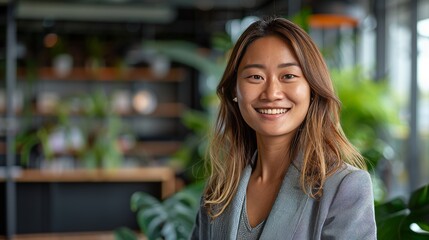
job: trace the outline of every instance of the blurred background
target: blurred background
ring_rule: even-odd
[[[328,63],[335,86],[342,103],[342,124],[347,135],[365,157],[373,179],[376,204],[399,199],[404,202],[413,199],[412,193],[429,183],[429,73],[426,68],[429,64],[429,2],[424,0],[129,0],[19,0],[0,0],[0,235],[8,239],[81,239],[135,239],[134,232],[153,239],[169,231],[159,232],[172,221],[172,239],[184,238],[189,231],[206,173],[203,162],[208,130],[216,112],[217,100],[214,92],[223,70],[229,51],[243,30],[255,20],[274,15],[288,18],[303,27],[315,40]],[[158,203],[164,207],[162,211],[153,213],[144,212]],[[160,216],[168,216],[161,219],[162,224],[149,224]],[[419,224],[421,231],[429,226],[426,213],[426,224]],[[426,206],[429,202],[427,193],[423,196]]]

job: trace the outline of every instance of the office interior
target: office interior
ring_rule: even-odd
[[[373,182],[375,202],[379,204],[394,199],[409,201],[413,193],[429,184],[429,73],[426,68],[429,64],[429,2],[424,0],[178,0],[15,0],[0,0],[0,239],[55,239],[60,236],[76,239],[112,239],[121,226],[143,235],[136,212],[130,208],[131,196],[137,192],[145,192],[162,202],[191,186],[204,181],[207,175],[204,165],[207,133],[215,117],[217,104],[215,90],[230,50],[242,31],[255,20],[270,16],[285,17],[301,25],[317,43],[328,65],[343,107],[343,124],[346,134],[366,158]]]

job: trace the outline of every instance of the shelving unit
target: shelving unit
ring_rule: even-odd
[[[55,73],[55,69],[51,67],[39,67],[36,74],[38,80],[49,80],[58,81],[62,80],[83,81],[117,81],[121,82],[126,81],[137,81],[160,82],[180,82],[185,80],[186,74],[186,70],[183,68],[172,68],[163,76],[156,76],[150,68],[144,67],[140,67],[136,68],[132,67],[128,67],[123,69],[111,67],[98,67],[94,69],[79,67],[74,67],[66,76],[59,76]],[[29,72],[20,67],[17,71],[18,79],[23,80]]]
[[[13,114],[15,127],[14,136],[30,129],[37,130],[48,124],[56,124],[59,112],[53,111],[42,111],[38,105],[41,95],[52,92],[55,96],[53,105],[62,103],[67,99],[81,100],[80,96],[88,96],[100,90],[111,100],[116,91],[122,91],[127,93],[129,104],[133,104],[133,96],[144,90],[151,92],[156,97],[156,108],[146,113],[139,112],[132,105],[125,110],[113,113],[136,139],[133,146],[123,152],[123,157],[148,158],[151,162],[143,161],[131,169],[102,170],[72,169],[57,171],[35,168],[36,169],[18,168],[19,175],[9,179],[0,176],[0,235],[17,234],[71,233],[75,232],[110,231],[117,227],[126,226],[137,229],[135,214],[129,210],[129,198],[135,191],[146,191],[159,198],[165,198],[175,192],[175,173],[173,169],[163,166],[171,155],[180,148],[188,132],[181,122],[181,117],[186,110],[195,108],[195,94],[198,89],[195,71],[178,63],[171,63],[171,67],[162,74],[154,72],[146,63],[142,64],[114,66],[110,63],[96,67],[84,65],[82,59],[64,74],[59,74],[47,59],[49,49],[45,49],[42,42],[33,36],[47,34],[52,28],[34,30],[41,32],[28,34],[37,41],[26,42],[17,23],[18,41],[14,40],[14,45],[18,42],[26,46],[37,64],[28,67],[25,59],[17,61],[14,85],[21,95],[21,104]],[[16,158],[12,164],[5,162],[7,151],[6,139],[10,133],[6,128],[0,130],[0,166],[8,165],[5,172],[10,172],[19,164],[20,151],[16,152]],[[67,114],[70,122],[77,123],[103,124],[103,116],[90,116],[78,106]],[[9,211],[8,194],[13,193],[13,200],[17,210]],[[81,31],[79,37],[73,36],[70,41],[78,40],[81,47],[85,35]],[[5,122],[7,115],[0,108],[0,122]],[[0,84],[0,88],[6,92],[7,84]],[[70,55],[83,53],[72,49]],[[72,26],[85,25],[85,22],[77,22]],[[63,155],[70,158],[75,158],[65,151]],[[136,38],[141,40],[142,34],[136,33]],[[73,34],[70,30],[58,34]],[[105,25],[113,24],[107,20]],[[128,42],[131,34],[127,34]],[[32,27],[37,24],[31,22]]]
[[[150,167],[140,166],[132,169],[98,170],[74,169],[57,171],[38,169],[21,169],[18,176],[13,179],[17,192],[17,234],[101,231],[111,231],[118,225],[126,226],[136,229],[135,214],[129,211],[129,199],[132,193],[138,191],[146,191],[159,198],[164,198],[174,193],[175,189],[175,171],[168,167]],[[113,68],[101,68],[95,73],[83,68],[74,68],[68,76],[56,77],[52,68],[41,68],[31,82],[27,81],[25,71],[19,68],[17,72],[17,88],[22,89],[24,96],[36,99],[40,91],[53,91],[61,97],[59,101],[74,94],[73,90],[91,91],[100,87],[109,95],[117,88],[126,89],[131,93],[144,89],[150,89],[157,97],[157,105],[153,112],[145,114],[139,113],[134,110],[115,114],[127,127],[132,128],[137,140],[133,147],[124,152],[124,157],[136,157],[146,156],[156,161],[172,155],[180,148],[186,132],[180,122],[180,117],[189,106],[189,102],[184,96],[191,96],[189,88],[190,77],[186,68],[172,68],[164,77],[154,76],[148,68],[131,68],[111,78],[109,72],[114,72]],[[31,107],[16,113],[18,130],[30,115],[32,127],[43,127],[45,122],[55,122],[57,117],[56,112],[42,112],[37,109],[37,105],[33,103]],[[99,117],[90,117],[81,112],[70,112],[71,121],[104,121]],[[73,203],[87,209],[82,213],[66,210],[74,207]],[[86,218],[93,219],[77,225],[73,221],[80,218],[80,214]],[[116,208],[123,209],[119,211],[106,210],[102,215],[111,215],[105,219],[97,217],[106,209]],[[4,189],[6,179],[0,177],[0,190]],[[0,154],[5,154],[5,144],[0,141]],[[162,88],[172,95],[163,97]],[[68,198],[83,193],[82,197],[75,197],[72,202]],[[32,227],[28,222],[40,222]],[[111,199],[104,203],[100,203],[106,198]]]
[[[190,104],[191,90],[190,75],[187,69],[180,67],[171,68],[164,76],[157,76],[147,67],[120,69],[104,67],[92,70],[87,68],[74,68],[65,76],[57,76],[53,68],[44,67],[37,70],[36,76],[32,75],[33,80],[28,80],[30,74],[26,73],[25,69],[20,68],[17,72],[17,85],[25,99],[21,100],[28,103],[30,99],[34,99],[30,106],[23,106],[21,110],[16,113],[18,128],[24,129],[44,127],[45,122],[54,123],[59,114],[55,111],[49,111],[38,109],[37,101],[40,94],[48,93],[56,95],[57,99],[50,105],[57,105],[68,98],[78,101],[80,96],[87,96],[97,91],[103,91],[110,98],[117,91],[122,91],[128,94],[127,99],[129,106],[124,110],[112,113],[121,120],[122,124],[134,135],[136,141],[131,148],[124,150],[124,156],[128,155],[139,158],[151,159],[153,165],[157,159],[164,159],[170,156],[179,149],[187,131],[182,125],[180,118],[186,109],[191,108]],[[139,113],[132,107],[134,94],[142,90],[151,92],[156,100],[156,107],[150,113]],[[101,116],[97,117],[90,116],[77,106],[75,110],[67,113],[70,119],[78,125],[87,122],[94,122],[103,121]],[[0,146],[0,154],[5,153]]]

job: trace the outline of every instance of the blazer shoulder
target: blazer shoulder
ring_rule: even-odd
[[[366,171],[355,167],[348,164],[346,164],[326,180],[324,188],[324,193],[330,194],[334,194],[338,189],[341,184],[342,186],[351,189],[357,189],[361,188],[361,191],[365,189],[371,190],[372,186],[370,174]]]

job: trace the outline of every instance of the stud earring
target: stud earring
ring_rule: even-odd
[[[238,101],[237,97],[234,97],[233,100],[234,102],[238,102]]]

